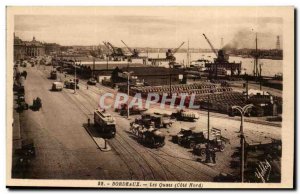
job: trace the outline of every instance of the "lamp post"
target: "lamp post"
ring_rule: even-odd
[[[170,94],[170,98],[172,95],[172,82],[171,71],[171,67],[169,67],[169,84]]]
[[[93,57],[93,64],[92,77],[92,78],[96,77],[94,76],[95,66],[95,58],[97,57]]]
[[[241,147],[241,153],[240,166],[241,182],[244,182],[244,171],[245,159],[244,150],[245,146],[244,129],[243,131],[244,116],[248,109],[253,107],[253,104],[249,104],[243,107],[239,106],[233,106],[232,109],[235,110],[239,111],[239,112],[241,116],[241,120],[240,131],[238,131],[242,134],[240,135],[241,141],[240,139]]]
[[[206,153],[206,161],[204,162],[209,163],[211,162],[210,144],[210,94],[208,94],[207,107],[207,119],[208,117],[207,124],[207,134],[208,132],[207,138]]]
[[[127,110],[127,119],[129,119],[129,92],[130,84],[129,86],[130,82],[130,75],[134,72],[123,72],[126,76],[127,74],[127,93],[128,97]]]
[[[74,82],[74,94],[76,94],[77,81],[76,80],[76,59],[74,62],[75,71]]]
[[[108,67],[109,55],[107,53],[106,62],[107,62],[106,67],[107,65],[106,69],[108,72]]]

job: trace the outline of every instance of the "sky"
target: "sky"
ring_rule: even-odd
[[[250,15],[246,13],[238,12],[238,17],[234,13],[214,10],[208,11],[202,9],[188,8],[184,9],[142,8],[119,8],[113,9],[109,8],[95,9],[87,13],[77,13],[71,11],[53,14],[37,14],[15,15],[14,21],[15,34],[24,40],[31,40],[34,35],[37,40],[46,42],[57,43],[63,45],[95,45],[102,44],[103,41],[108,41],[117,46],[123,47],[122,40],[130,47],[138,47],[171,48],[179,46],[183,41],[187,43],[189,41],[190,48],[210,48],[203,35],[204,32],[216,49],[221,47],[221,37],[225,46],[233,42],[242,44],[234,46],[241,47],[254,48],[255,33],[257,33],[259,41],[259,47],[264,48],[271,49],[275,48],[277,35],[282,41],[282,31],[283,23],[281,18],[277,17],[265,17]]]

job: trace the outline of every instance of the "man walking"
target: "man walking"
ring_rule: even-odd
[[[216,153],[215,149],[212,149],[211,152],[212,160],[213,164],[216,164]]]
[[[206,146],[206,156],[205,163],[210,163],[211,161],[211,152],[209,148],[208,143]]]

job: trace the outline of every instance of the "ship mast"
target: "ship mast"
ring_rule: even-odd
[[[190,63],[190,58],[189,45],[189,41],[188,39],[187,50],[187,60],[186,67],[189,67]]]
[[[257,34],[256,32],[255,43],[255,50],[254,61],[254,65],[253,74],[255,78],[260,77],[260,73],[258,65],[258,56],[259,58],[258,49],[258,43]],[[261,70],[261,67],[260,68]]]

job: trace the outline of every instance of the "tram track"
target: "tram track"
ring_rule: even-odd
[[[102,94],[101,90],[107,93],[112,93],[116,94],[118,92],[114,90],[106,87],[107,86],[101,86],[97,84],[97,85],[89,87],[89,91],[90,90],[96,94],[100,95]],[[250,119],[245,118],[245,122],[249,122],[250,123],[263,125],[275,127],[281,128],[282,127],[280,123],[273,123],[265,121],[262,121]],[[209,117],[216,118],[226,119],[238,121],[241,119],[233,117],[229,117],[226,115],[219,115],[212,112]],[[191,111],[195,111],[201,115],[206,115],[206,113],[202,111],[198,110],[193,110]],[[84,84],[83,81],[81,78],[82,82],[79,83],[79,84],[85,87],[89,85],[88,84]],[[152,104],[152,106],[156,108],[160,108],[160,105],[158,104]],[[70,75],[66,76],[74,79],[74,76]],[[101,91],[98,91],[94,88],[97,88]],[[145,99],[143,99],[143,102],[145,102]],[[131,96],[130,98],[132,98]]]
[[[157,177],[159,173],[155,173],[153,167],[141,153],[140,155],[140,151],[135,148],[136,145],[132,145],[121,135],[117,133],[116,137],[113,139],[109,140],[109,142],[118,154],[125,160],[126,156],[124,157],[125,154],[122,154],[122,151],[134,156],[133,158],[142,170],[144,180],[158,180],[158,178],[161,180],[167,180],[168,174],[172,175],[175,180],[179,180],[180,179],[173,174],[175,173],[173,173],[164,166],[160,164],[160,162],[158,158],[150,154],[148,155],[154,160],[157,162],[157,166],[161,166],[160,167],[165,176],[165,178],[160,176],[161,177]],[[92,98],[92,97],[86,94],[82,91],[78,92],[78,94],[88,98],[84,99]],[[134,175],[133,171],[131,167],[127,166],[129,168],[131,175],[132,179],[134,179]],[[139,160],[139,159],[146,164],[148,170],[143,166]],[[124,142],[127,146],[132,147],[130,151],[128,148],[123,145]],[[95,93],[99,95],[99,93],[95,91],[91,90]],[[88,113],[84,115],[88,116],[87,117],[91,114]],[[147,177],[149,173],[149,169],[150,171],[150,177]],[[129,161],[124,161],[124,163],[128,165],[127,162]],[[92,101],[97,102],[93,98]],[[117,124],[118,127],[121,128],[121,126]],[[87,109],[86,106],[82,106],[86,109]],[[134,153],[131,151],[134,150]],[[82,109],[81,107],[78,108]],[[131,158],[130,155],[129,158]],[[119,151],[122,150],[121,152]]]
[[[122,152],[118,152],[119,155],[123,157],[123,162],[128,168],[131,175],[132,180],[134,180],[134,177],[133,168],[128,165],[128,159],[124,159],[124,158],[129,158],[134,160],[139,167],[137,170],[142,169],[143,177],[144,180],[157,180],[154,172],[151,166],[144,157],[139,154],[137,150],[120,135],[116,135],[118,136],[114,139],[108,141],[113,144],[113,147],[118,148],[114,150],[120,150],[127,152],[129,155],[126,157],[124,153],[123,155]],[[88,118],[93,114],[88,107],[81,102],[77,99],[76,100],[71,97],[69,92],[64,92],[65,95],[68,99],[70,101],[82,112],[82,114]],[[90,100],[92,97],[86,94],[82,91],[77,90],[79,96],[80,95],[85,98],[85,100],[89,101],[90,106],[94,106],[92,102],[92,101],[97,102],[94,99]],[[128,143],[126,144],[131,147],[135,152],[134,154],[130,149],[126,148],[123,144],[123,142],[124,142]],[[148,171],[144,166],[141,161],[138,160],[142,160],[150,171],[150,178],[149,176],[149,172],[146,171]],[[139,157],[141,158],[132,157],[132,155],[134,155]],[[123,141],[122,143],[119,138],[121,138]],[[116,143],[117,141],[118,145]]]
[[[178,181],[183,180],[182,176],[176,172],[172,172],[172,168],[176,169],[180,172],[193,177],[203,176],[209,179],[213,178],[212,177],[211,173],[207,173],[207,170],[203,171],[198,169],[187,161],[184,160],[192,160],[171,155],[168,153],[160,149],[156,151],[150,150],[144,147],[143,148],[147,154],[141,154],[140,150],[141,146],[138,142],[128,142],[128,137],[123,137],[124,133],[124,126],[117,124],[118,128],[123,129],[122,133],[117,133],[115,139],[108,140],[112,146],[128,169],[132,180],[138,179],[149,180],[159,180],[157,179],[166,180],[174,180]],[[87,105],[78,99],[73,98],[78,102],[74,103],[88,118],[92,114],[91,109],[93,111],[95,107],[98,103],[94,95],[85,92],[89,91],[97,95],[100,95],[106,92],[115,93],[118,91],[104,87],[104,86],[99,89],[97,88],[101,86],[88,86],[88,90],[77,90],[79,95],[84,98],[88,105]],[[87,87],[87,83],[79,82],[80,87]],[[228,118],[224,116],[214,115],[211,117],[222,118]],[[149,157],[156,162],[149,163]],[[206,114],[202,112],[198,111],[202,116]],[[141,172],[137,173],[136,168],[137,167]],[[69,92],[64,92],[68,95],[72,94]],[[156,167],[152,168],[155,163],[157,163]],[[239,119],[229,118],[228,119],[237,120]],[[154,107],[159,107],[157,103]],[[156,173],[158,168],[160,173]],[[112,115],[118,115],[113,112]],[[198,167],[201,167],[200,163]],[[158,175],[162,173],[164,175]],[[125,129],[127,132],[129,131]]]

